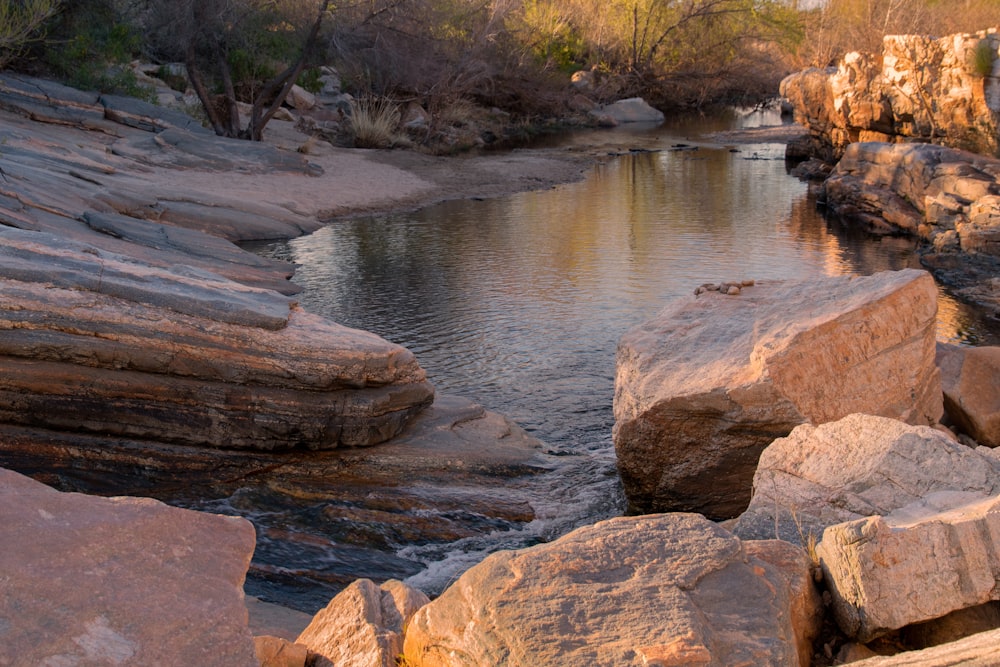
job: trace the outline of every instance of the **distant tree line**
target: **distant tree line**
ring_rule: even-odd
[[[136,93],[124,64],[133,59],[183,64],[188,85],[197,93],[210,124],[218,134],[257,139],[293,82],[310,85],[318,65],[334,64],[352,94],[419,104],[435,118],[451,118],[462,106],[496,107],[524,119],[565,114],[571,99],[570,76],[585,71],[591,86],[584,93],[597,103],[638,94],[660,108],[698,108],[720,103],[754,104],[774,95],[780,78],[799,67],[829,64],[849,50],[878,51],[884,33],[942,34],[982,29],[1000,22],[1000,0],[529,0],[97,0],[0,0],[0,65],[61,77],[75,86]],[[236,102],[252,105],[242,118]]]

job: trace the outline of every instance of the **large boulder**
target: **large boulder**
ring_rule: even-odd
[[[775,439],[787,435],[797,424],[833,421],[855,412],[866,412],[918,424],[936,423],[942,413],[940,385],[935,359],[935,323],[937,290],[929,274],[914,269],[865,277],[831,277],[805,281],[760,283],[732,296],[712,291],[674,301],[653,319],[627,332],[621,339],[617,355],[614,440],[622,479],[632,512],[676,510],[697,511],[714,518],[732,518],[745,509],[750,498],[751,482],[761,451]]]
[[[874,516],[828,527],[816,548],[828,587],[832,594],[834,616],[841,628],[848,636],[867,642],[887,632],[912,624],[938,618],[950,612],[1000,599],[1000,496],[954,506],[955,494],[928,494],[918,506],[909,506],[885,517]]]
[[[779,541],[743,542],[724,529],[696,514],[676,514],[608,520],[577,530],[551,543],[522,550],[495,553],[468,571],[439,597],[416,613],[406,632],[405,660],[415,667],[503,665],[536,667],[574,665],[733,665],[740,664],[809,665],[818,607],[808,559],[802,550]]]
[[[963,347],[951,345],[938,345],[938,362],[941,372],[945,411],[959,429],[980,444],[991,447],[1000,447],[1000,347]]]
[[[423,593],[399,581],[391,580],[380,586],[367,579],[358,579],[333,598],[328,605],[317,614],[295,643],[307,647],[311,652],[324,657],[337,667],[396,667],[399,656],[403,654],[403,631],[417,610],[430,601]]]
[[[790,75],[780,84],[780,92],[793,106],[796,121],[809,128],[816,157],[832,160],[839,158],[850,143],[860,141],[910,142],[914,140],[935,142],[984,154],[994,154],[1000,149],[1000,34],[994,30],[951,35],[939,39],[918,35],[890,35],[883,38],[882,53],[875,56],[851,53],[845,55],[835,68],[807,70]],[[971,63],[992,63],[987,72]]]
[[[37,232],[0,228],[0,360],[0,423],[210,447],[245,449],[328,448],[379,443],[399,433],[410,419],[432,401],[433,391],[411,352],[367,332],[346,328],[300,310],[288,297],[225,280],[212,273],[180,266],[165,269]]]
[[[763,451],[754,477],[752,498],[749,506],[736,522],[733,531],[744,539],[780,538],[805,545],[811,538],[818,538],[828,526],[874,515],[885,515],[918,501],[927,494],[949,491],[981,497],[1000,493],[1000,458],[987,448],[973,449],[959,443],[940,431],[924,426],[913,426],[888,418],[853,413],[840,420],[820,425],[804,424],[796,427],[788,437],[777,439]]]
[[[590,114],[599,118],[610,118],[616,123],[632,123],[636,122],[655,123],[662,123],[665,115],[660,111],[652,107],[642,98],[635,97],[621,100],[592,110]]]
[[[254,547],[254,528],[246,520],[169,507],[155,500],[138,498],[102,498],[59,492],[11,471],[0,469],[0,608],[0,665],[193,665],[258,666],[241,589]]]

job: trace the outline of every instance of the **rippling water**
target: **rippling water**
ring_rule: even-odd
[[[621,511],[611,441],[614,351],[623,331],[655,314],[670,298],[689,294],[701,283],[733,279],[777,279],[874,272],[918,266],[910,240],[871,237],[824,218],[805,184],[786,173],[783,144],[757,144],[728,147],[699,139],[698,132],[777,119],[752,116],[608,133],[574,135],[568,144],[605,143],[663,150],[631,153],[598,165],[584,182],[485,201],[455,201],[416,212],[337,221],[314,234],[260,250],[301,264],[294,279],[306,289],[299,300],[308,309],[346,325],[369,330],[412,349],[440,393],[465,395],[511,418],[547,444],[550,454],[567,456],[565,463],[524,492],[540,518],[519,530],[447,544],[419,545],[396,543],[396,557],[415,564],[410,581],[433,592],[492,549],[536,541]],[[942,294],[940,338],[971,342],[994,342],[997,336],[975,313]]]

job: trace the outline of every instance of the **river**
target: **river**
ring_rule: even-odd
[[[463,395],[513,419],[546,444],[546,452],[565,461],[521,495],[535,510],[537,520],[443,543],[391,542],[384,550],[392,551],[382,578],[396,575],[434,594],[467,567],[495,549],[522,546],[554,537],[576,526],[620,513],[623,505],[615,473],[611,435],[615,347],[622,332],[655,314],[669,299],[690,294],[699,283],[747,279],[792,279],[826,275],[861,274],[919,266],[911,240],[873,237],[823,216],[808,185],[787,174],[783,145],[771,143],[727,145],[705,133],[780,122],[775,113],[759,112],[600,132],[581,132],[558,140],[567,151],[600,144],[625,154],[598,163],[583,182],[482,201],[452,201],[414,212],[338,220],[312,235],[258,248],[259,252],[299,263],[295,281],[306,289],[299,297],[303,307],[348,326],[369,330],[412,350],[440,393]],[[997,332],[983,319],[942,291],[939,339],[967,343],[997,343]],[[379,561],[365,565],[365,553],[348,560],[311,555],[287,566],[299,572],[327,567],[348,569],[344,574],[379,578]],[[241,513],[266,523],[267,513],[241,511],[230,499],[203,504],[203,508]],[[253,573],[247,589],[286,603],[295,603],[273,587],[254,588]],[[266,560],[278,545],[263,543],[257,556]],[[292,550],[281,549],[284,561],[300,558]]]

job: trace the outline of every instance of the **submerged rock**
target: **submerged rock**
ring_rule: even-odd
[[[940,383],[935,362],[936,287],[929,273],[908,270],[865,277],[837,277],[798,282],[761,283],[743,288],[738,298],[710,292],[674,301],[653,319],[627,332],[618,343],[614,438],[619,467],[632,512],[684,510],[701,512],[712,518],[730,518],[742,512],[750,498],[751,482],[761,451],[776,438],[786,436],[798,423],[834,421],[854,412],[866,412],[918,424],[936,424],[942,413]]]
[[[443,667],[494,665],[529,666],[660,664],[664,665],[809,664],[818,602],[804,551],[782,542],[744,542],[703,517],[688,513],[607,520],[575,531],[551,543],[517,551],[495,553],[467,572],[438,598],[418,611],[406,630],[405,657],[408,665]]]
[[[150,498],[102,498],[59,492],[11,471],[0,469],[0,586],[0,665],[200,665],[225,667],[258,666],[241,589],[254,546],[254,529],[248,521],[169,507]]]

